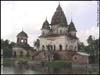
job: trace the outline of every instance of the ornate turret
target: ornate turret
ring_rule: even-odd
[[[74,31],[77,32],[77,31],[73,22],[72,23],[72,19],[69,25],[68,29],[69,33],[70,31]]]
[[[42,34],[43,36],[48,34],[50,30],[50,28],[49,24],[47,20],[47,17],[45,21],[45,23],[44,21],[41,31],[42,29]]]
[[[75,36],[76,36],[76,33],[77,31],[75,27],[73,21],[72,23],[72,19],[68,27],[68,31],[70,35]]]
[[[43,24],[42,29],[48,29],[49,31],[50,27],[49,24],[47,20],[47,17],[45,21]]]
[[[60,5],[61,4],[59,4],[53,16],[51,21],[51,25],[61,24],[62,22],[63,25],[67,25],[67,21],[64,13]]]

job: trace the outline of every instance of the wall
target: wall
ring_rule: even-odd
[[[65,36],[60,36],[58,37],[50,37],[44,38],[40,38],[40,49],[38,50],[42,50],[42,46],[43,44],[46,48],[47,45],[53,45],[54,46],[55,45],[56,46],[56,50],[59,50],[59,46],[60,44],[64,47],[62,47],[64,51],[65,49],[65,42],[67,41]],[[46,49],[47,51],[47,48]]]
[[[14,55],[14,52],[16,52],[16,55],[17,57],[20,56],[20,52],[22,51],[23,52],[23,56],[26,56],[27,55],[27,51],[29,51],[29,55],[32,56],[32,51],[30,50],[26,50],[22,48],[18,47],[14,47],[13,50],[12,54]]]
[[[89,62],[89,60],[88,56],[76,54],[77,55],[72,56],[74,57],[72,58],[74,63],[84,64],[88,64]]]
[[[62,50],[71,50],[78,51],[78,40],[76,39],[72,39],[72,40],[66,36],[62,35],[62,36],[55,37],[51,37],[43,38],[44,37],[39,38],[40,40],[40,49],[38,50],[42,50],[42,46],[44,45],[46,50],[47,50],[47,47],[45,46],[50,45],[54,46],[55,45],[56,46],[56,50],[60,50],[59,46],[61,43],[62,47]],[[67,46],[67,47],[66,48],[66,46]],[[71,48],[71,46],[72,46],[72,47]],[[75,47],[76,47],[76,48],[75,49]]]

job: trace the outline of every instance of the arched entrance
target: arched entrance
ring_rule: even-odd
[[[56,50],[56,46],[54,44],[54,52]]]
[[[14,51],[13,57],[16,57],[16,52]]]
[[[23,51],[20,51],[20,57],[23,57]]]
[[[45,46],[43,44],[42,46],[42,50],[45,50]]]
[[[61,51],[62,49],[62,45],[60,43],[59,48]]]

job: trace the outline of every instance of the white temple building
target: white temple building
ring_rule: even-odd
[[[79,41],[76,35],[77,30],[76,29],[74,24],[72,20],[71,21],[69,25],[68,26],[67,20],[63,11],[60,5],[59,3],[58,7],[57,7],[55,12],[53,16],[52,17],[51,22],[50,24],[47,20],[47,17],[43,24],[41,30],[41,35],[39,36],[40,44],[39,50],[46,50],[50,49],[55,51],[56,50],[67,50],[78,51],[78,43]]]

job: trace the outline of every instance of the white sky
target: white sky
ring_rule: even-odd
[[[28,43],[32,46],[33,46],[33,43],[38,37],[41,33],[41,30],[40,30],[44,21],[45,21],[47,15],[48,22],[51,23],[51,19],[59,3],[59,1],[1,1],[1,38],[6,39],[8,39],[12,41],[16,42],[16,35],[23,30],[22,29],[27,33],[29,37],[28,39]],[[93,35],[96,38],[100,37],[99,36],[99,28],[97,26],[97,2],[95,1],[60,1],[60,4],[64,12],[67,19],[68,25],[70,22],[71,18],[71,16],[77,30],[77,36],[79,37],[80,41],[84,42],[86,45],[86,39],[87,39],[89,35]]]

